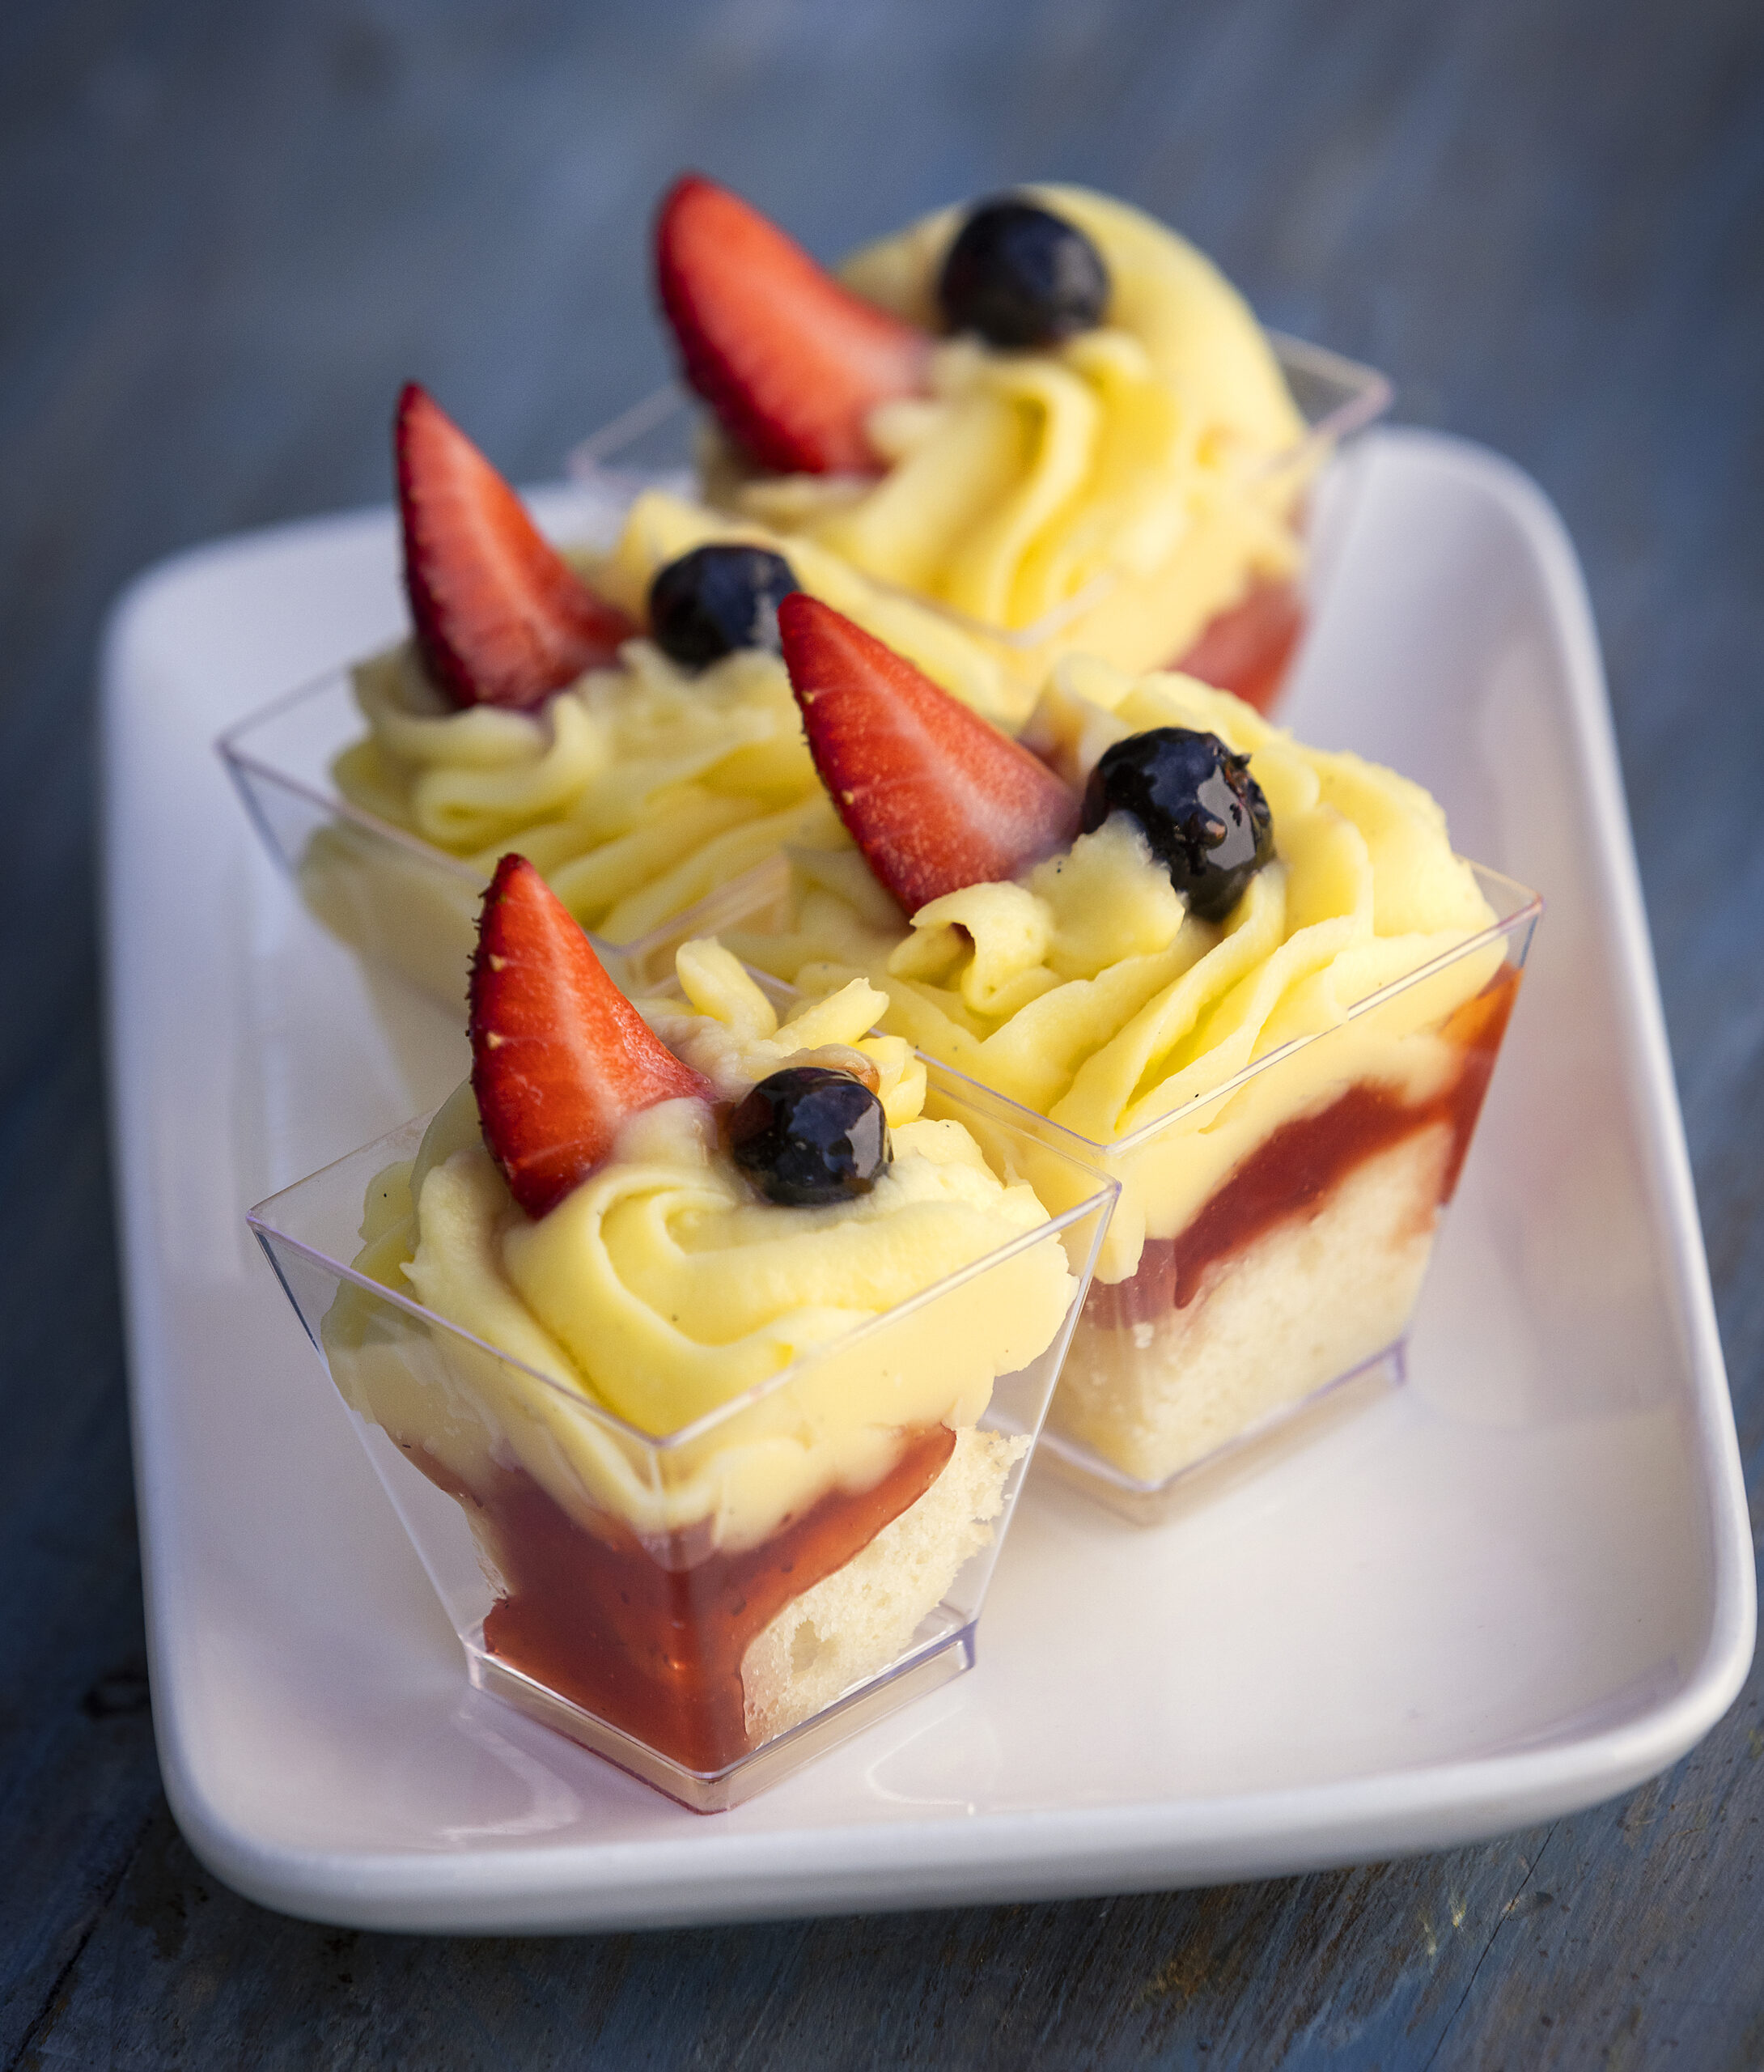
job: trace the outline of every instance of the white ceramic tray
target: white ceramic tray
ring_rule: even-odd
[[[393,526],[383,512],[223,542],[145,576],[117,606],[105,651],[106,858],[113,1093],[155,1717],[167,1790],[184,1834],[218,1876],[272,1907],[363,1926],[483,1930],[587,1928],[1086,1893],[1252,1877],[1455,1844],[1614,1795],[1675,1760],[1710,1726],[1739,1688],[1753,1645],[1753,1569],[1733,1429],[1593,636],[1571,550],[1539,493],[1503,462],[1434,436],[1387,432],[1363,448],[1364,486],[1287,715],[1308,737],[1389,758],[1442,796],[1462,849],[1544,890],[1550,902],[1475,1149],[1424,1300],[1409,1386],[1157,1531],[1134,1530],[1035,1475],[992,1587],[975,1671],[732,1814],[695,1817],[470,1689],[452,1634],[241,1216],[244,1206],[416,1111],[462,1070],[463,1042],[437,1008],[388,987],[375,999],[265,860],[210,745],[227,723],[399,626]],[[562,496],[540,503],[554,528],[582,515]]]

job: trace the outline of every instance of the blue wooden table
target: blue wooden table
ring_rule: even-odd
[[[0,1610],[0,2064],[35,2066],[1749,2066],[1764,2061],[1764,1689],[1758,1677],[1698,1751],[1626,1802],[1454,1854],[1206,1892],[569,1941],[447,1942],[331,1931],[265,1915],[216,1884],[188,1853],[160,1798],[146,1688],[102,1104],[91,895],[93,643],[106,601],[141,565],[209,535],[385,496],[388,401],[407,373],[429,382],[516,478],[551,474],[570,441],[651,384],[665,363],[646,307],[645,227],[654,196],[687,163],[731,181],[826,254],[934,202],[1044,173],[1112,189],[1176,223],[1217,256],[1269,321],[1391,370],[1402,418],[1452,428],[1512,455],[1558,502],[1584,560],[1601,626],[1745,1454],[1755,1471],[1764,1407],[1764,11],[1752,0],[1490,0],[1464,6],[1228,0],[677,0],[666,6],[371,0],[16,0],[0,14],[1,847],[13,921],[0,1020],[0,1551],[13,1583]]]

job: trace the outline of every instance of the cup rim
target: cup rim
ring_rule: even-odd
[[[401,1294],[280,1225],[277,1206],[347,1165],[363,1164],[384,1148],[388,1154],[375,1170],[396,1161],[393,1146],[417,1144],[439,1106],[338,1157],[252,1205],[244,1217],[299,1314],[303,1315],[285,1281],[271,1242],[288,1247],[337,1279],[388,1303],[431,1329],[437,1327],[544,1386],[572,1410],[648,1450],[665,1454],[696,1445],[746,1412],[770,1394],[791,1386],[819,1359],[846,1350],[1009,1259],[1103,1210],[1081,1269],[1074,1271],[1079,1297],[1087,1290],[1121,1182],[1076,1153],[1045,1145],[1079,1170],[1089,1184],[1084,1198],[828,1343],[812,1349],[721,1404],[664,1435],[650,1433],[557,1377],[533,1366],[409,1297]],[[956,1103],[983,1110],[1016,1105],[934,1060],[926,1059],[927,1076],[959,1081],[939,1091]],[[987,1124],[1033,1139],[1014,1112],[990,1112]]]
[[[1094,1139],[1054,1120],[956,1067],[938,1061],[943,1072],[1031,1117],[1037,1140],[1083,1164],[1114,1161],[1139,1151],[1156,1136],[1209,1106],[1224,1102],[1253,1081],[1457,962],[1535,924],[1545,909],[1544,896],[1506,874],[1465,859],[1486,891],[1491,887],[1506,894],[1511,903],[1504,911],[1498,905],[1496,919],[1467,938],[1349,1006],[1342,1022],[1298,1036],[1252,1061],[1215,1087],[1198,1093],[1180,1106],[1152,1118],[1125,1136],[1108,1140]],[[916,1054],[931,1062],[931,1054],[920,1051]]]
[[[233,775],[250,812],[274,852],[280,854],[280,844],[264,826],[249,787],[240,783],[240,772],[246,772],[298,797],[333,819],[342,820],[479,890],[487,881],[462,857],[353,803],[336,789],[324,790],[246,745],[249,737],[300,705],[350,686],[357,662],[351,662],[322,671],[235,721],[214,738],[214,749]]]
[[[1245,478],[1256,482],[1303,470],[1384,414],[1394,399],[1393,384],[1381,371],[1325,347],[1263,326],[1262,333],[1284,376],[1297,372],[1340,389],[1340,399],[1312,422],[1294,444],[1257,463]],[[678,414],[689,427],[696,422],[696,397],[679,379],[671,379],[650,391],[575,444],[564,456],[567,478],[629,497],[642,487],[675,478],[680,469],[619,468],[618,455]],[[1007,627],[971,615],[942,601],[870,575],[865,578],[880,593],[913,602],[977,639],[1017,652],[1033,652],[1055,639],[1063,629],[1109,597],[1120,580],[1116,571],[1105,567],[1075,592],[1022,627]]]

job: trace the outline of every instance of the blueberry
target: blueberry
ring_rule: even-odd
[[[702,667],[742,648],[781,652],[777,613],[781,601],[799,588],[789,564],[778,554],[742,544],[710,544],[693,550],[662,567],[652,580],[648,602],[653,636],[668,656],[689,668]]]
[[[980,204],[970,213],[945,257],[938,282],[938,299],[952,330],[976,332],[993,345],[1010,349],[1053,344],[1100,323],[1110,291],[1107,269],[1095,245],[1080,229],[1049,210],[1017,196],[1002,196]]]
[[[825,1066],[784,1068],[759,1083],[734,1110],[728,1123],[733,1159],[769,1201],[786,1206],[824,1206],[867,1194],[893,1157],[884,1110],[878,1096],[850,1075]]]
[[[1082,825],[1086,832],[1096,830],[1114,811],[1126,812],[1139,823],[1153,853],[1195,915],[1206,920],[1220,921],[1228,915],[1252,877],[1274,856],[1273,819],[1264,793],[1248,772],[1249,757],[1234,754],[1213,733],[1168,726],[1134,735],[1107,749],[1092,771],[1084,796]]]

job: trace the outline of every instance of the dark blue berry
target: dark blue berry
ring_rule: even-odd
[[[1272,815],[1262,790],[1248,774],[1249,757],[1234,754],[1212,733],[1169,726],[1132,736],[1106,749],[1092,773],[1083,803],[1083,828],[1092,832],[1116,811],[1127,813],[1138,822],[1152,852],[1194,914],[1205,920],[1220,921],[1228,915],[1252,877],[1274,856]]]
[[[1100,324],[1110,293],[1107,269],[1096,247],[1083,231],[1047,209],[1016,196],[1003,196],[980,204],[970,213],[946,256],[937,284],[939,304],[952,330],[976,332],[990,343],[1006,348],[1028,348],[1054,343]]]
[[[847,1073],[822,1066],[784,1068],[765,1079],[734,1109],[727,1128],[734,1161],[768,1200],[786,1206],[822,1206],[867,1194],[893,1156],[882,1102],[869,1088]]]
[[[739,648],[781,652],[777,610],[782,598],[799,588],[789,564],[779,554],[757,546],[738,544],[707,544],[663,567],[651,583],[649,601],[651,635],[669,657],[690,668],[702,667]]]

